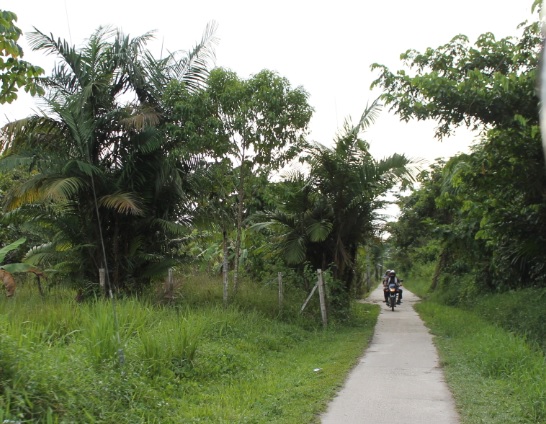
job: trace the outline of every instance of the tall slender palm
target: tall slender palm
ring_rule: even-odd
[[[47,108],[41,115],[8,125],[4,130],[8,141],[3,147],[6,152],[3,165],[28,163],[37,173],[7,199],[7,207],[13,209],[29,203],[39,203],[45,209],[52,200],[61,205],[65,214],[76,219],[59,218],[65,222],[74,222],[75,228],[71,228],[72,247],[80,246],[77,262],[84,264],[83,277],[96,282],[97,268],[106,266],[110,269],[113,284],[120,287],[123,282],[126,288],[141,287],[157,270],[170,265],[164,259],[168,249],[168,236],[181,233],[188,211],[189,177],[199,158],[194,156],[182,159],[178,149],[183,148],[167,137],[163,127],[168,114],[162,104],[162,90],[170,79],[184,80],[187,91],[196,90],[206,82],[208,61],[213,57],[211,48],[215,41],[214,26],[208,26],[202,41],[181,59],[174,53],[163,59],[155,59],[145,47],[152,34],[131,38],[112,28],[100,28],[92,35],[84,48],[77,50],[65,42],[37,31],[30,38],[32,48],[56,55],[60,61],[49,78],[45,79]],[[58,225],[64,235],[69,232]]]

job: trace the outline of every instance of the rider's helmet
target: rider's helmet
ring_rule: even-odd
[[[389,273],[389,275],[393,275],[392,276],[396,275],[396,274],[395,270],[390,270]]]

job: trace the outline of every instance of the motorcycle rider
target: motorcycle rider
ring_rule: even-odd
[[[389,270],[388,273],[388,277],[385,279],[383,281],[384,292],[385,302],[387,301],[388,293],[387,289],[390,283],[394,283],[396,285],[398,294],[397,304],[401,304],[402,296],[403,291],[401,287],[401,280],[399,280],[396,276],[396,272],[393,270]]]

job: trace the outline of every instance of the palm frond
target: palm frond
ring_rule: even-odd
[[[382,105],[379,98],[376,98],[370,105],[366,105],[366,107],[357,125],[353,128],[352,133],[357,137],[363,131],[375,123],[380,114],[382,110]]]
[[[154,219],[151,225],[159,227],[166,233],[172,236],[181,236],[186,234],[188,230],[188,226],[186,225],[175,222],[162,219]]]
[[[306,257],[306,253],[305,244],[303,239],[299,237],[294,237],[296,238],[291,238],[282,243],[281,249],[286,262],[291,265],[299,264],[303,262]]]
[[[10,122],[0,129],[0,151],[4,153],[8,151],[11,153],[19,153],[24,154],[28,152],[35,150],[48,150],[52,147],[50,144],[51,139],[60,133],[60,127],[58,122],[51,118],[43,116],[34,116]]]
[[[253,224],[248,228],[255,231],[260,231],[271,228],[278,224],[277,222],[273,221],[264,221],[262,222],[258,222]],[[253,218],[258,219],[259,219],[258,214],[255,214]]]
[[[90,177],[93,176],[99,176],[102,174],[102,170],[98,167],[84,160],[70,160],[62,167],[61,172],[64,175],[69,175],[77,171],[77,172]]]
[[[30,48],[35,51],[42,51],[48,54],[53,54],[63,57],[77,54],[75,48],[70,46],[67,42],[60,39],[55,40],[53,34],[47,35],[35,28],[34,31],[28,34],[27,38]]]
[[[25,204],[31,204],[43,200],[44,196],[43,185],[50,177],[38,174],[31,177],[22,184],[22,185],[11,190],[5,195],[4,204],[5,208],[9,211],[16,209]]]
[[[177,79],[185,82],[187,87],[190,92],[200,89],[204,86],[209,70],[215,59],[215,55],[214,46],[217,44],[218,40],[215,34],[218,25],[215,21],[208,23],[203,34],[201,41],[181,59],[176,59],[177,53],[172,54],[173,63],[171,67],[172,76]]]
[[[106,195],[101,197],[98,201],[99,205],[106,208],[115,210],[123,214],[140,215],[144,215],[144,212],[137,197],[134,193],[127,193],[117,192],[117,193]]]
[[[82,115],[82,110],[77,96],[70,99],[70,100],[67,104],[63,105],[54,104],[55,110],[62,119],[69,131],[72,139],[81,159],[90,159],[90,148],[89,144],[93,137],[94,126],[91,119],[87,118]],[[71,107],[71,102],[75,102],[75,107]]]
[[[325,220],[315,221],[311,223],[311,224],[307,226],[306,231],[309,236],[310,241],[315,242],[321,242],[326,240],[331,233],[333,227],[333,223],[329,221]]]
[[[160,149],[162,145],[163,140],[162,139],[158,137],[153,137],[155,138],[146,138],[145,142],[140,144],[139,145],[139,149],[141,153],[145,154],[149,154]]]
[[[44,189],[42,193],[43,198],[59,201],[63,201],[71,198],[88,184],[77,177],[60,177],[58,178],[48,178],[43,185]]]
[[[148,105],[142,105],[132,111],[131,115],[121,120],[121,124],[127,129],[134,130],[138,132],[141,131],[147,127],[152,127],[158,125],[160,121],[159,115],[157,111],[152,107]]]

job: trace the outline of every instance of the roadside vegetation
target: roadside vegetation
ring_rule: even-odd
[[[539,19],[521,24],[516,36],[499,39],[487,32],[473,42],[461,34],[440,47],[402,53],[403,69],[392,71],[380,63],[372,66],[382,97],[368,104],[355,125],[349,117],[335,138],[317,143],[307,140],[312,112],[308,93],[274,72],[262,70],[244,80],[231,70],[212,67],[216,37],[212,23],[192,50],[156,59],[146,46],[153,34],[130,37],[118,29],[99,27],[81,49],[38,29],[28,36],[32,49],[55,57],[58,65],[48,73],[23,61],[15,13],[0,10],[0,42],[10,48],[0,51],[5,89],[0,94],[0,104],[17,100],[18,87],[41,97],[41,112],[0,128],[0,273],[7,297],[0,299],[0,422],[200,422],[277,423],[314,422],[368,342],[379,310],[354,303],[387,268],[395,268],[411,289],[426,300],[417,308],[434,334],[464,422],[544,423],[544,388],[546,257],[546,165],[541,135],[537,82],[543,41]],[[385,105],[403,120],[434,120],[439,141],[461,125],[473,130],[477,137],[471,151],[423,168],[399,153],[377,161],[363,135]],[[316,294],[302,315],[299,309],[314,287],[318,269],[327,277],[328,328],[323,328]],[[387,224],[382,212],[394,193],[400,212],[398,220]],[[275,282],[282,274],[286,296],[280,309]],[[176,284],[166,289],[162,284],[174,269]],[[542,1],[532,1],[537,17]]]
[[[417,311],[431,330],[449,386],[453,394],[463,423],[543,423],[546,419],[546,349],[544,345],[544,308],[545,290],[522,290],[514,292],[485,295],[465,304],[449,305],[445,301],[446,293],[432,293],[428,291],[430,283],[413,275],[407,282],[408,288],[425,299],[415,307]]]
[[[226,309],[222,307],[222,286],[220,278],[193,285],[191,280],[177,292],[178,300],[166,305],[154,301],[152,296],[146,299],[121,299],[115,303],[119,330],[114,326],[112,302],[100,299],[84,304],[74,302],[72,292],[55,288],[43,299],[33,287],[25,286],[15,299],[0,299],[0,422],[60,423],[65,422],[111,423],[223,422],[252,423],[274,423],[315,422],[370,340],[379,310],[371,305],[355,304],[349,322],[333,323],[327,330],[323,330],[317,303],[299,315],[302,293],[287,293],[286,309],[279,315],[275,289],[247,283],[242,290],[245,300]],[[193,307],[187,298],[200,305]]]

